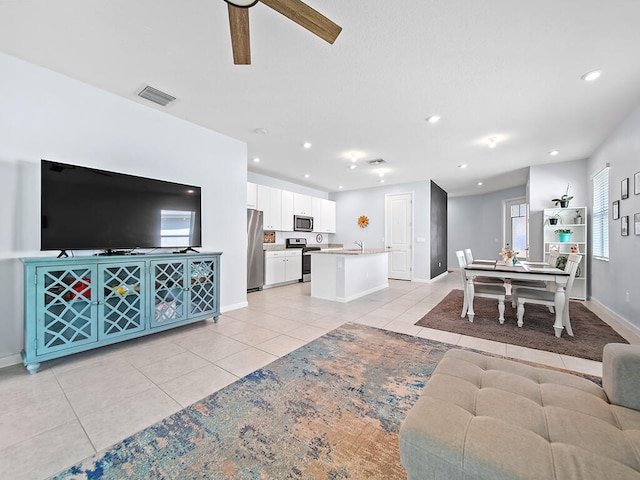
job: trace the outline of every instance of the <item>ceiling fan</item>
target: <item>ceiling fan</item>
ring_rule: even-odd
[[[278,12],[329,43],[333,45],[342,28],[300,0],[227,0],[232,44],[234,64],[239,65],[246,65],[251,64],[249,22],[248,9],[253,6],[259,1]]]

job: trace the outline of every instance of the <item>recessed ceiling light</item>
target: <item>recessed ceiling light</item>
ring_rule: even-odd
[[[429,123],[434,124],[439,122],[441,118],[440,116],[436,115],[432,115],[428,117],[427,116],[426,121]]]
[[[497,145],[497,137],[493,136],[488,138],[488,144],[489,148],[495,148]]]
[[[483,184],[483,182],[478,182],[477,184],[478,186],[482,186]]]
[[[260,158],[256,157],[254,159],[253,157],[253,161],[256,163],[259,163],[260,162]]]
[[[268,133],[268,131],[266,128],[258,127],[260,128],[255,128],[253,131],[253,133],[258,134],[263,134],[263,135]]]
[[[384,177],[384,173],[382,172],[381,171],[378,175],[380,178]]]
[[[384,179],[380,179],[379,182],[379,183],[383,183],[386,181]]]
[[[349,164],[349,169],[353,169],[357,168],[357,165],[355,164],[351,164],[350,166]]]
[[[340,185],[336,188],[341,189],[343,189],[343,187],[344,186]]]
[[[467,168],[467,164],[462,164],[458,165],[458,168],[463,169]]]
[[[551,150],[553,151],[549,151],[549,155],[552,156],[556,156],[560,153],[559,152],[558,150]]]
[[[303,148],[307,149],[311,148],[312,144],[310,142],[306,142],[304,143],[303,144]]]
[[[304,178],[310,178],[310,174],[306,173],[308,174],[304,174]]]
[[[601,76],[602,72],[601,70],[595,70],[588,72],[581,76],[581,79],[588,82],[593,81],[597,79]]]

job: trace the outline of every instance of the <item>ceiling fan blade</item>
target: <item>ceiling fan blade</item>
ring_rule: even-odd
[[[251,64],[250,40],[249,21],[249,9],[237,7],[228,3],[228,9],[231,38],[234,64],[239,65],[247,65]]]
[[[264,4],[275,10],[326,41],[332,45],[340,33],[342,28],[315,10],[299,0],[259,0]]]

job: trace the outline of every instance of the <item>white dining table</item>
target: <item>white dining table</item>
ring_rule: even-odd
[[[556,337],[560,337],[568,319],[568,308],[565,308],[565,289],[570,275],[563,270],[551,266],[542,262],[525,262],[519,263],[514,266],[507,266],[503,261],[479,260],[465,266],[466,286],[466,294],[469,301],[468,313],[469,321],[473,322],[473,318],[475,314],[473,306],[474,296],[474,278],[478,276],[535,281],[555,282],[556,287],[554,299],[555,309],[555,321],[553,326]]]

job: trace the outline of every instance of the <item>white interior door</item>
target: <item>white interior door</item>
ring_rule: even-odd
[[[404,280],[411,280],[412,254],[412,193],[386,195],[385,200],[385,245],[392,250],[389,256],[389,278]]]
[[[517,257],[523,259],[529,259],[528,250],[529,250],[528,239],[528,207],[525,197],[521,197],[504,201],[505,211],[505,245],[508,244],[513,250],[517,252]]]

